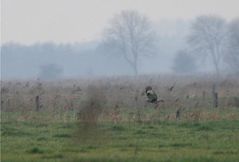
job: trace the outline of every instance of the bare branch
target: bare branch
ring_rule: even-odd
[[[114,16],[114,17],[111,21],[110,26],[107,30],[106,37],[106,41],[107,43],[112,45],[111,47],[119,50],[122,54],[125,59],[133,69],[134,70],[134,74],[137,75],[138,71],[138,66],[139,58],[141,58],[141,56],[145,56],[146,53],[154,53],[152,52],[155,48],[154,43],[156,39],[154,38],[155,36],[154,32],[149,21],[146,17],[139,14],[138,12],[134,11],[123,11],[119,14]]]

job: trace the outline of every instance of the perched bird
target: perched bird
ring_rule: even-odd
[[[145,89],[145,92],[148,99],[147,102],[154,103],[156,103],[158,99],[158,96],[157,95],[153,90],[151,86],[147,86]]]

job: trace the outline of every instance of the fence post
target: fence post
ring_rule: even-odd
[[[213,107],[216,108],[218,107],[218,93],[216,91],[216,86],[217,85],[213,84],[212,92],[213,98]]]
[[[38,96],[36,96],[35,99],[36,111],[39,111],[40,109],[40,97]]]

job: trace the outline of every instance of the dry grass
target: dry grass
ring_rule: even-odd
[[[27,112],[37,111],[38,108],[40,112],[51,112],[55,117],[67,120],[70,118],[77,118],[78,112],[82,121],[91,121],[97,123],[98,120],[107,120],[116,123],[123,121],[140,121],[169,120],[176,120],[176,112],[180,109],[179,120],[189,120],[193,121],[210,119],[215,120],[222,118],[236,118],[239,116],[233,114],[222,117],[220,113],[216,114],[221,110],[239,108],[239,78],[221,79],[218,92],[219,98],[219,107],[216,111],[212,109],[212,91],[213,79],[209,76],[194,77],[190,76],[174,76],[166,75],[164,76],[152,76],[126,77],[118,77],[91,79],[71,80],[64,80],[52,82],[40,81],[1,81],[1,111],[10,112],[19,112],[23,114],[21,121],[30,118]],[[142,93],[147,85],[152,86],[155,91],[165,102],[160,104],[155,110],[154,105],[146,103],[146,98]],[[66,112],[73,112],[71,117],[63,114]],[[39,99],[37,104],[36,101],[37,95]]]

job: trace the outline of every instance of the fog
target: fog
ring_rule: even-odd
[[[25,45],[17,43],[7,43],[2,46],[2,68],[3,66],[2,74],[3,78],[37,78],[41,69],[41,66],[48,64],[54,64],[60,66],[64,69],[63,74],[64,77],[74,77],[91,76],[127,75],[132,75],[132,72],[126,61],[119,55],[115,55],[110,53],[106,53],[101,47],[101,42],[97,41],[93,41],[91,42],[68,44],[57,44],[50,42],[29,45]],[[185,45],[183,37],[178,37],[175,35],[165,35],[158,38],[158,49],[156,55],[141,59],[139,68],[140,74],[151,73],[171,72],[172,60],[176,51]]]
[[[7,43],[2,46],[2,77],[12,79],[32,79],[40,77],[41,67],[48,64],[54,64],[63,68],[62,77],[70,78],[99,76],[122,75],[133,75],[132,71],[127,63],[122,56],[109,53],[107,53],[102,49],[100,41],[91,41],[91,42],[68,44],[57,44],[53,42],[39,43],[38,44],[26,45],[18,43]],[[144,58],[141,59],[139,65],[139,73],[143,74],[172,73],[173,58],[178,49],[185,47],[184,35],[168,35],[163,33],[158,38],[157,47],[157,51],[155,55]],[[171,31],[173,32],[181,29],[183,24],[187,28],[189,24],[182,22],[183,23]],[[166,24],[161,24],[165,27]]]
[[[189,44],[190,36],[193,36],[193,26],[200,16],[212,17],[212,21],[222,19],[226,33],[231,29],[232,24],[237,24],[239,15],[238,11],[236,7],[238,2],[234,0],[227,1],[223,0],[219,2],[213,0],[207,1],[196,1],[183,0],[181,3],[173,1],[149,1],[143,0],[135,2],[121,1],[112,2],[108,0],[100,1],[95,0],[87,1],[50,1],[40,1],[34,2],[26,0],[21,1],[11,0],[3,0],[1,5],[2,11],[1,20],[1,79],[5,80],[14,79],[56,79],[77,78],[106,76],[139,75],[152,74],[156,75],[161,74],[192,74],[213,73],[220,70],[220,73],[237,75],[238,62],[239,58],[236,40],[231,43],[234,38],[227,34],[225,42],[220,42],[220,48],[222,52],[215,53],[220,55],[220,60],[216,58],[219,69],[215,63],[215,58],[211,57],[210,50],[199,53],[194,51],[198,50],[197,44]],[[140,17],[146,17],[149,22],[150,30],[154,30],[154,46],[148,49],[154,50],[152,55],[146,50],[139,50],[135,52],[133,47],[132,42],[125,46],[125,50],[132,48],[131,52],[123,52],[118,46],[122,41],[115,44],[114,40],[107,39],[106,31],[112,27],[111,20],[116,19],[114,15],[119,15],[125,11],[133,11]],[[185,58],[184,60],[176,59],[180,52],[187,51],[191,58]],[[127,61],[126,56],[131,59],[131,56],[139,55],[136,60]],[[105,44],[110,41],[114,43],[114,46],[109,46]],[[135,61],[136,74],[131,63]],[[215,33],[223,33],[224,29],[221,29]],[[139,32],[135,39],[141,39]],[[236,50],[229,52],[229,47]],[[206,46],[199,46],[205,50]],[[231,66],[232,62],[227,60],[233,60],[233,66]],[[140,45],[145,48],[145,43]],[[238,33],[237,29],[232,32]],[[225,48],[221,46],[225,43]],[[229,58],[229,53],[233,53]],[[200,38],[204,37],[199,35]]]

